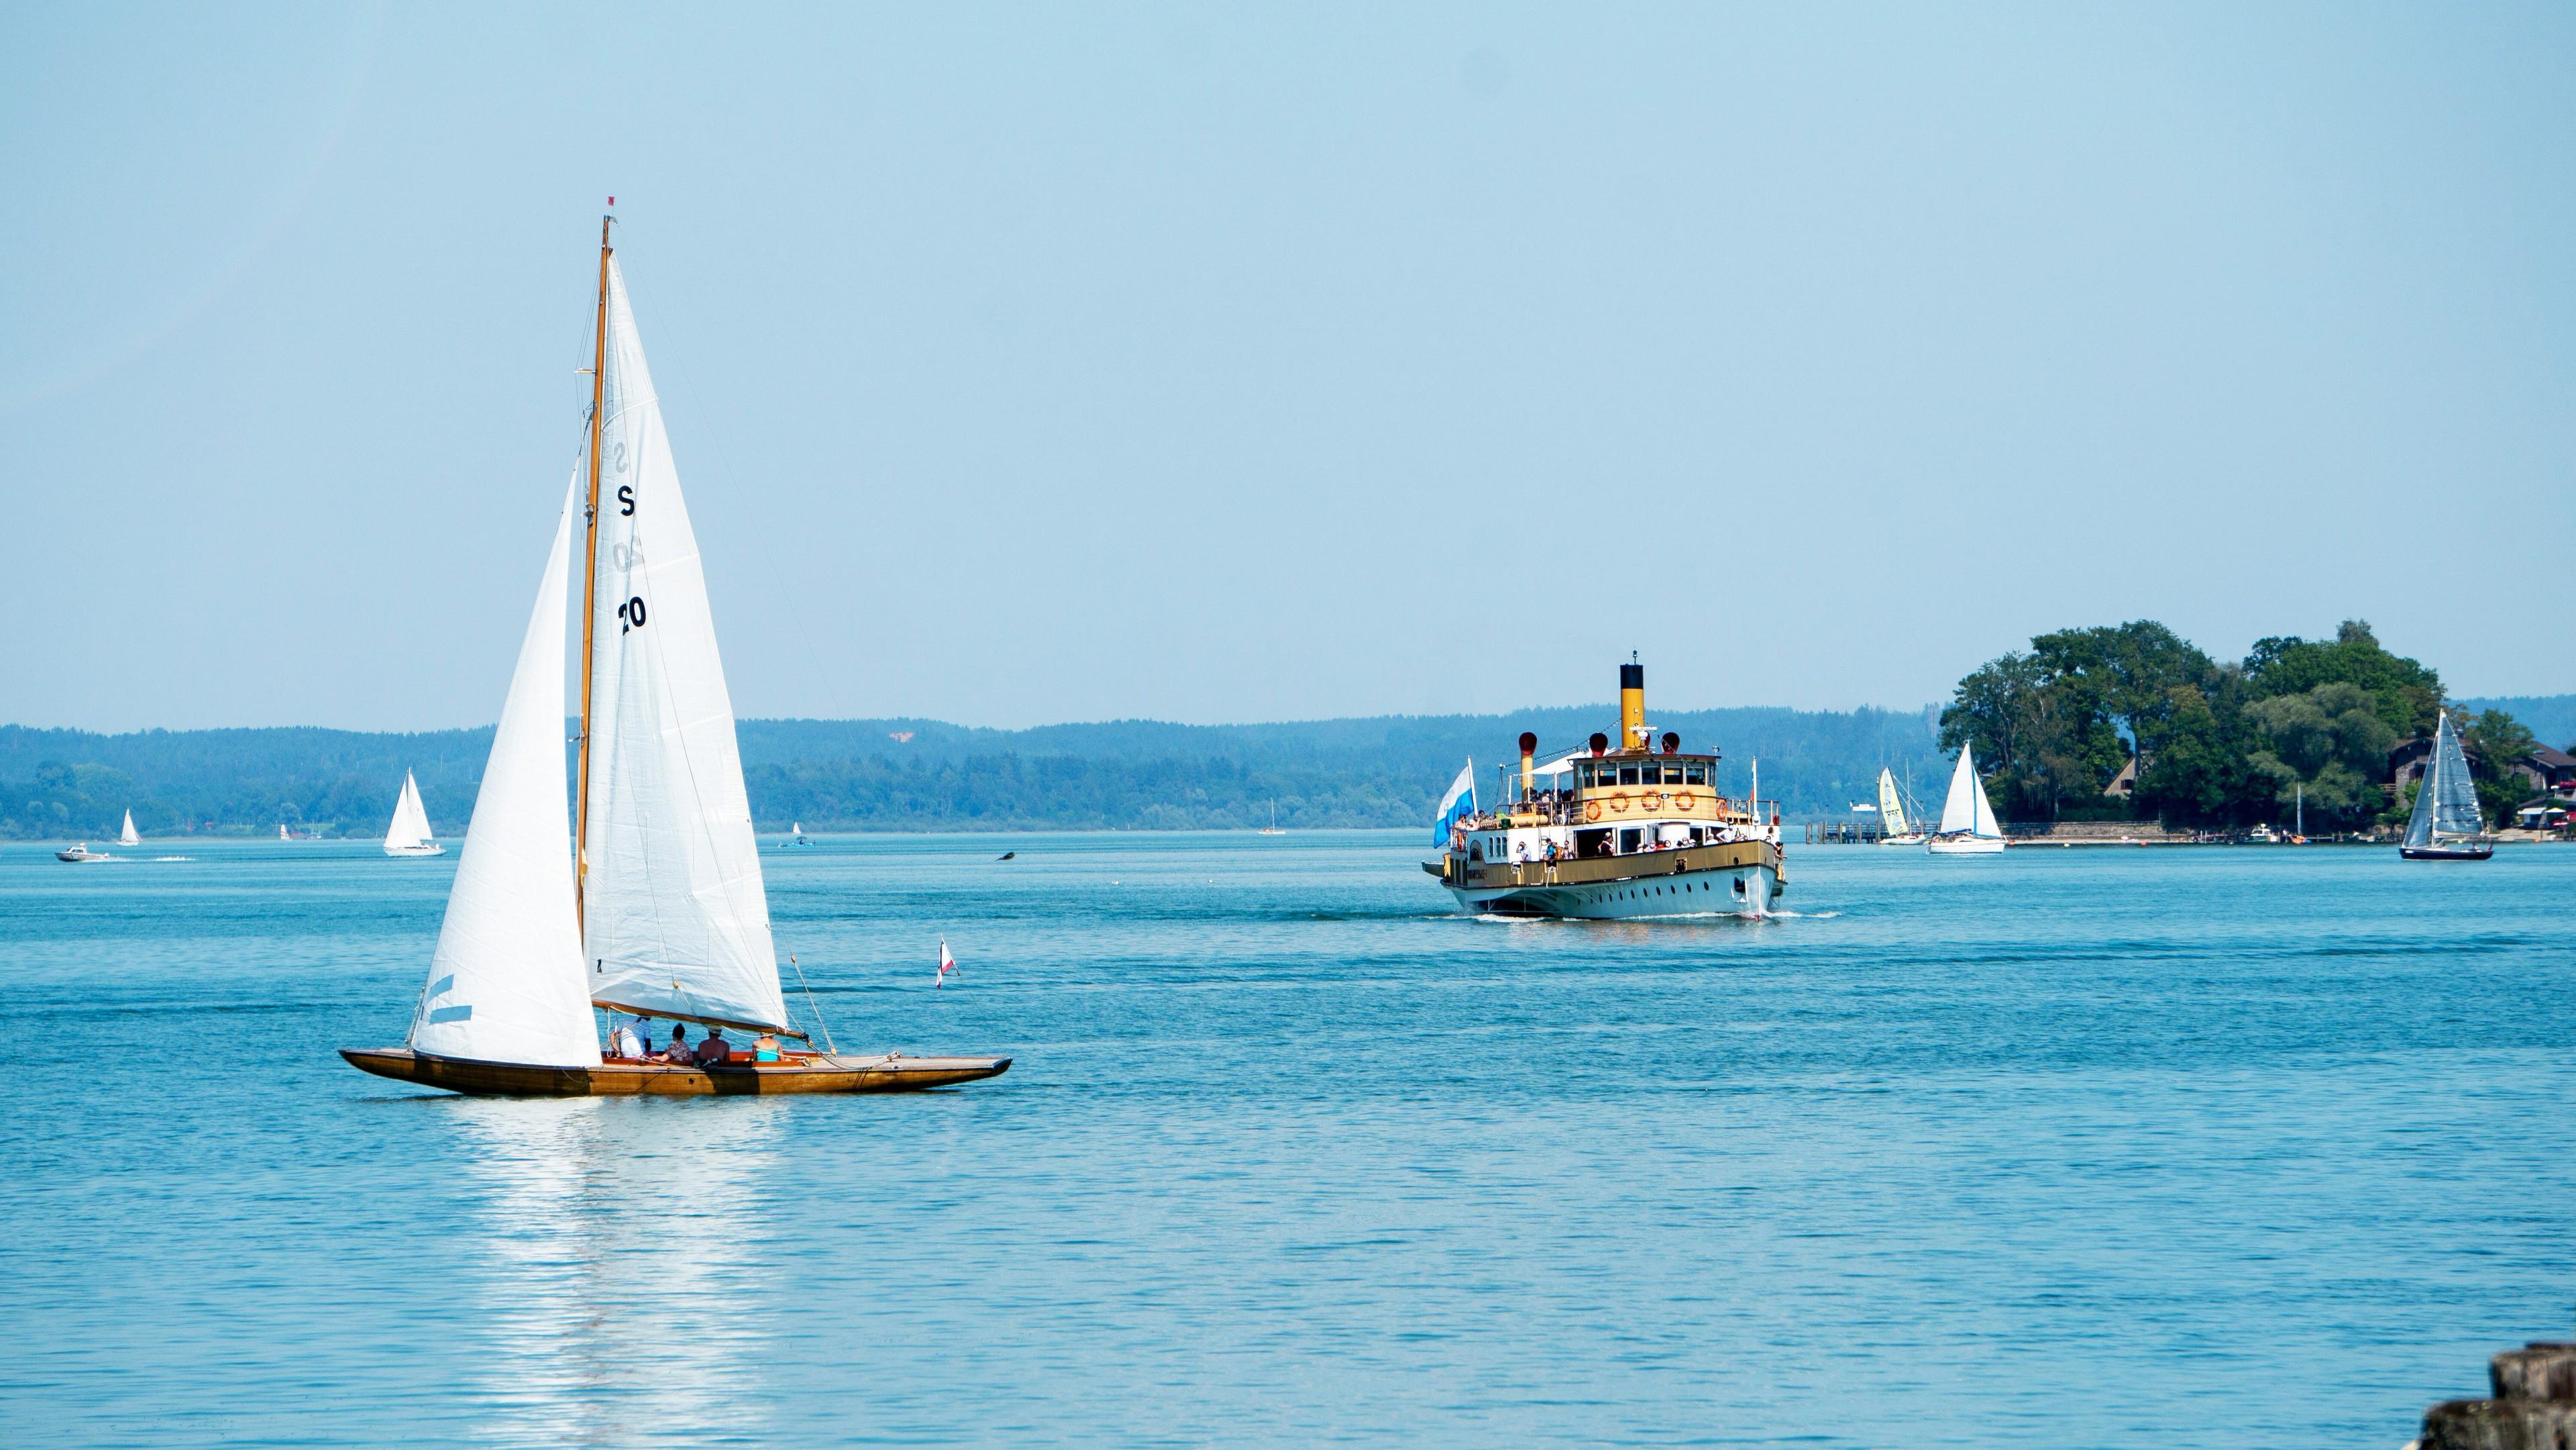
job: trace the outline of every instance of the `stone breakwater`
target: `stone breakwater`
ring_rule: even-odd
[[[2576,1342],[2534,1341],[2522,1349],[2499,1353],[2490,1362],[2491,1398],[2445,1401],[2428,1410],[2413,1450],[2576,1450]]]

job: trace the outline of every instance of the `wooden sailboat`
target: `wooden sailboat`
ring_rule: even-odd
[[[2484,821],[2476,799],[2475,786],[2456,732],[2445,711],[2438,715],[2434,748],[2418,790],[2401,847],[2402,860],[2477,861],[2491,859],[2494,845],[2485,838]]]
[[[383,843],[383,851],[389,856],[428,857],[443,854],[445,848],[431,839],[432,833],[413,774],[407,769],[405,782]]]
[[[381,1076],[469,1093],[550,1095],[815,1093],[914,1090],[998,1076],[1010,1059],[819,1052],[788,1022],[730,706],[694,538],[664,426],[604,219],[592,399],[583,461],[571,481],[492,746],[432,962],[403,1048],[342,1050],[352,1065]],[[603,1057],[592,1013],[596,1007],[789,1039],[767,1062],[740,1050],[707,1065]],[[586,520],[578,779],[568,827],[563,755],[565,614],[575,518]]]

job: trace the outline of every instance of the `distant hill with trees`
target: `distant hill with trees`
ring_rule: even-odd
[[[2312,831],[2360,829],[2402,818],[2412,797],[2393,799],[2384,788],[2389,751],[2403,740],[2430,733],[2447,703],[2476,762],[2481,804],[2491,820],[2506,819],[2527,790],[2505,770],[2535,745],[2534,733],[2507,704],[2550,726],[2576,726],[2576,697],[2527,697],[2512,701],[2449,701],[2433,668],[2385,650],[2364,621],[2346,621],[2332,639],[2265,638],[2241,661],[2217,661],[2158,622],[2138,622],[2042,634],[1964,677],[1939,719],[1944,752],[1971,741],[1998,812],[2010,820],[2157,818],[2171,827],[2227,827],[2282,820],[2301,798]],[[2128,798],[2105,794],[2135,756],[2138,769]]]
[[[764,828],[926,830],[1237,828],[1279,822],[1297,828],[1427,824],[1438,796],[1470,755],[1488,792],[1523,729],[1536,732],[1552,757],[1617,721],[1607,704],[1480,716],[1392,717],[1231,726],[1125,721],[995,731],[920,719],[743,721],[737,729],[754,816]],[[490,743],[489,728],[395,735],[297,728],[101,734],[0,726],[0,837],[53,839],[110,835],[128,808],[145,833],[273,834],[279,824],[332,836],[382,832],[406,767],[416,773],[434,826],[448,837],[462,833]],[[1841,812],[1849,802],[1871,799],[1882,763],[1936,796],[1943,778],[1930,711],[1742,709],[1655,714],[1655,725],[1722,752],[1730,793],[1741,793],[1758,757],[1763,794],[1793,816]]]
[[[2387,744],[2428,725],[2442,686],[2429,668],[2388,654],[2356,623],[2331,641],[2265,640],[2245,662],[2216,663],[2159,624],[2048,634],[1970,674],[1947,710],[1816,712],[1764,707],[1654,714],[1655,725],[1721,751],[1727,792],[1741,795],[1758,757],[1763,794],[1791,817],[1842,816],[1850,803],[1873,800],[1878,769],[1890,766],[1936,813],[1956,743],[1973,735],[2000,810],[2021,820],[2129,813],[2132,805],[2100,795],[2140,739],[2150,746],[2135,809],[2193,825],[2276,819],[2293,789],[2305,787],[2313,822],[2368,819],[2387,805],[2377,788]],[[1523,729],[1536,732],[1549,759],[1616,721],[1614,705],[1471,716],[1362,718],[1224,727],[1129,720],[996,731],[925,719],[745,720],[737,727],[754,815],[764,829],[967,830],[1242,828],[1269,823],[1308,828],[1426,824],[1439,794],[1471,755],[1487,792]],[[105,734],[0,726],[0,838],[65,839],[110,836],[128,808],[145,834],[273,834],[280,824],[325,835],[373,836],[383,830],[406,768],[416,773],[434,826],[451,839],[465,827],[491,740],[489,728],[404,734],[285,728]],[[2576,738],[2576,695],[2462,704],[2549,724],[2543,739]],[[2480,713],[2472,737],[2499,749],[2516,739]]]

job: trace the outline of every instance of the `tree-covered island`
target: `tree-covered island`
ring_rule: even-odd
[[[2383,648],[2365,621],[2345,621],[2332,639],[2265,638],[2240,662],[2219,661],[2153,620],[2043,634],[1964,677],[1940,717],[1940,747],[1950,753],[1971,742],[1998,813],[2019,821],[2157,819],[2169,828],[2222,829],[2285,820],[2301,798],[2311,833],[2363,830],[2404,820],[2414,786],[2390,790],[2390,755],[2402,742],[2430,735],[2447,696],[2434,669]],[[2532,733],[2500,709],[2466,716],[2453,706],[2487,817],[2504,823],[2533,789],[2517,768],[2536,746]]]

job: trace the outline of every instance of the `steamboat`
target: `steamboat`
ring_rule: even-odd
[[[1685,753],[1677,733],[1665,732],[1658,743],[1646,719],[1642,664],[1621,665],[1619,736],[1593,733],[1586,748],[1541,767],[1534,733],[1521,734],[1517,784],[1506,773],[1497,810],[1476,810],[1470,786],[1463,809],[1444,808],[1442,854],[1423,864],[1467,911],[1511,916],[1605,919],[1714,914],[1762,916],[1785,890],[1786,877],[1776,807],[1766,822],[1757,800],[1728,798],[1717,790],[1719,752]]]

